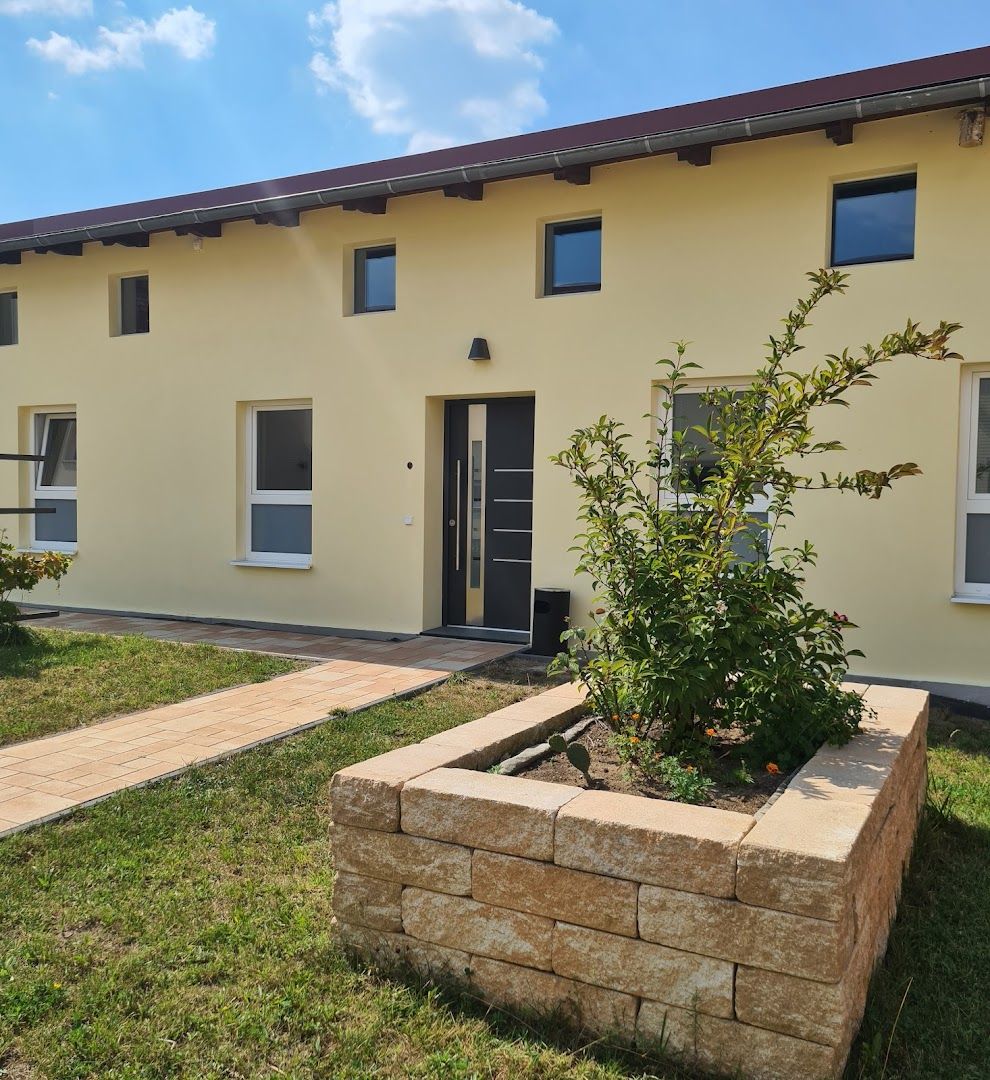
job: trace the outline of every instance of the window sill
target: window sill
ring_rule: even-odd
[[[537,299],[545,299],[591,295],[600,295],[602,291],[601,286],[588,286],[590,287],[570,288],[560,289],[553,291],[544,291],[537,294]]]
[[[977,595],[965,595],[955,594],[950,597],[950,602],[958,604],[990,605],[990,595],[983,596]]]
[[[312,570],[312,563],[270,562],[258,560],[231,560],[230,565],[237,567],[306,571]]]
[[[78,548],[28,547],[26,548],[16,548],[16,554],[43,554],[52,553],[66,555],[73,559],[78,556]]]

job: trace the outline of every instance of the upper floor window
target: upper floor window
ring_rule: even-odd
[[[916,175],[909,174],[836,184],[833,189],[833,205],[831,265],[836,266],[909,259],[914,257],[915,225]]]
[[[149,333],[150,328],[149,279],[147,275],[120,277],[118,284],[119,291],[118,302],[118,319],[117,334],[126,335]]]
[[[548,295],[601,290],[601,218],[576,221],[548,223],[546,227],[544,267],[545,271],[544,294]]]
[[[18,325],[17,292],[0,292],[0,346],[18,344]]]
[[[957,530],[956,594],[962,596],[990,597],[990,368],[964,371],[960,430],[959,499]]]
[[[363,313],[395,310],[396,304],[396,245],[383,245],[374,247],[357,249],[354,254],[354,313]]]
[[[249,433],[250,453],[248,555],[253,561],[305,565],[310,563],[312,548],[312,408],[307,405],[260,405],[251,407]]]
[[[35,508],[54,512],[34,515],[32,547],[56,550],[74,550],[77,542],[77,421],[74,413],[36,413],[34,417],[34,431],[35,453],[42,456],[45,460],[36,464],[34,472],[33,499]]]

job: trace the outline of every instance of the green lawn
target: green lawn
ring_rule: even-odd
[[[929,732],[930,800],[933,804],[923,824],[885,962],[876,979],[851,1077],[880,1078],[886,1058],[886,1078],[985,1080],[990,1076],[990,723],[933,711]]]
[[[463,676],[413,699],[392,702],[150,788],[128,792],[59,823],[0,841],[0,1075],[18,1080],[275,1077],[308,1078],[580,1078],[584,1080],[688,1076],[641,1057],[613,1053],[601,1045],[570,1053],[547,1032],[469,1002],[455,1004],[436,991],[408,986],[352,969],[341,954],[331,926],[332,869],[327,832],[327,783],[342,766],[486,713],[529,692],[517,667],[501,666],[485,677]],[[954,793],[947,820],[925,832],[867,1022],[868,1050],[858,1054],[849,1076],[879,1078],[905,985],[912,983],[890,1046],[886,1078],[986,1078],[990,1053],[986,996],[990,945],[990,725],[958,721],[933,724],[932,770]]]
[[[0,648],[0,746],[48,735],[119,715],[241,684],[261,681],[299,669],[301,665],[294,661],[202,645],[189,646],[136,636],[117,637],[50,630],[34,630],[30,642],[21,646]]]

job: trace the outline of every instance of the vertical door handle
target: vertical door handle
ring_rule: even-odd
[[[455,571],[459,572],[461,568],[461,531],[462,509],[462,463],[459,458],[456,463],[456,508],[455,519],[452,523],[455,527]]]

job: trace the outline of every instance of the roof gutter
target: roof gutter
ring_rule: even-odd
[[[0,241],[0,253],[26,251],[62,244],[107,240],[142,233],[160,232],[200,224],[237,221],[282,211],[308,211],[352,201],[422,193],[455,184],[498,181],[542,174],[569,166],[603,164],[673,152],[691,146],[718,145],[818,129],[840,121],[866,121],[972,103],[990,98],[990,76],[757,116],[667,132],[443,170],[254,201],[177,212],[83,228],[38,234]]]

